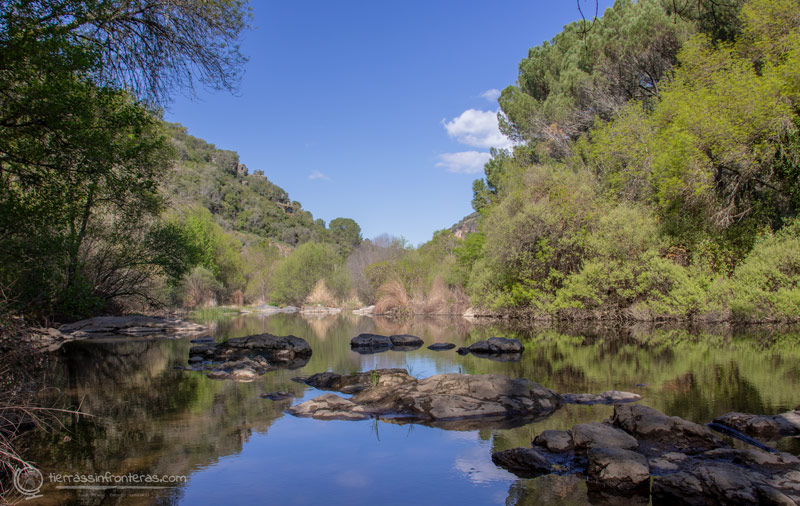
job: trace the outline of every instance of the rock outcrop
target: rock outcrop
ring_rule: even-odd
[[[349,399],[336,400],[327,394],[290,408],[287,412],[294,415],[318,418],[317,411],[321,410],[325,418],[351,419],[372,416],[404,417],[422,422],[449,421],[476,419],[486,420],[527,419],[549,415],[561,406],[561,397],[553,391],[524,379],[511,379],[498,375],[480,375],[442,374],[419,380],[408,375],[404,371],[388,370],[337,377],[310,377],[305,382],[322,383],[330,387],[336,386],[342,390],[355,387],[361,390]],[[366,388],[362,388],[366,378],[366,374],[371,384]]]
[[[178,338],[196,335],[206,331],[208,327],[200,324],[190,322],[176,318],[165,318],[135,315],[128,316],[106,316],[96,317],[61,326],[58,331],[72,339],[125,338]]]
[[[800,504],[800,459],[790,454],[777,452],[771,453],[756,449],[733,449],[703,426],[677,417],[669,417],[648,406],[618,404],[611,419],[606,422],[575,425],[570,431],[545,431],[534,439],[532,448],[518,448],[495,453],[492,458],[496,464],[522,477],[533,477],[545,474],[585,474],[590,494],[599,494],[605,501],[628,504],[668,504],[685,505],[728,504],[736,505],[765,504]]]
[[[484,341],[479,341],[467,347],[462,347],[457,350],[460,355],[465,355],[470,353],[477,356],[497,361],[519,361],[524,351],[524,346],[519,339],[513,338],[492,337]]]
[[[307,363],[312,353],[311,348],[305,340],[294,336],[275,336],[268,333],[230,339],[218,344],[202,344],[192,347],[189,351],[189,369],[207,371],[210,379],[232,379],[236,381],[252,381],[274,367],[288,368],[292,369],[302,367]]]
[[[789,436],[800,436],[800,411],[795,410],[775,415],[761,415],[733,412],[714,419],[713,422],[729,427],[750,436],[768,439],[774,439]]]
[[[391,349],[397,351],[411,351],[419,348],[424,344],[423,340],[418,337],[406,334],[400,335],[387,336],[367,333],[363,333],[351,339],[350,345],[353,350],[361,354],[369,354],[380,353]]]

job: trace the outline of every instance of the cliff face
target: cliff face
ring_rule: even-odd
[[[480,213],[474,212],[461,220],[450,228],[452,234],[460,239],[464,239],[467,235],[477,231],[477,220]]]

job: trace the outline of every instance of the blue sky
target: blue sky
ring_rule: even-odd
[[[447,228],[471,212],[471,181],[483,175],[482,166],[490,147],[508,144],[496,129],[497,91],[516,81],[519,61],[527,55],[527,50],[558,33],[565,24],[580,17],[576,2],[535,0],[502,2],[444,1],[268,1],[253,0],[253,29],[244,34],[242,50],[249,60],[237,95],[199,90],[197,98],[178,96],[166,112],[166,120],[184,124],[190,133],[222,148],[237,151],[250,170],[261,170],[313,214],[327,222],[340,216],[356,219],[366,239],[385,233],[403,236],[414,246],[430,239],[435,230]],[[594,1],[580,0],[585,12],[593,15]],[[601,0],[601,11],[611,3]]]

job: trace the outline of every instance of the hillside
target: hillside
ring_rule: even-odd
[[[286,191],[269,180],[261,169],[251,172],[239,159],[238,154],[233,151],[217,149],[215,145],[188,134],[186,128],[177,124],[170,124],[169,128],[177,156],[177,165],[163,184],[164,193],[170,200],[170,207],[180,209],[198,205],[208,209],[223,228],[239,232],[249,233],[293,246],[312,240],[321,239],[325,231],[324,223],[319,219],[316,223],[311,213],[303,209],[300,203],[290,199]]]

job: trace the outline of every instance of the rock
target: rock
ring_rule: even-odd
[[[293,396],[290,392],[280,391],[282,392],[277,392],[263,393],[259,395],[259,397],[267,399],[274,401],[279,401],[293,398]]]
[[[232,379],[236,381],[252,381],[256,377],[265,373],[274,366],[289,368],[303,367],[307,362],[313,351],[305,340],[292,336],[274,336],[270,334],[260,334],[238,338],[234,338],[222,343],[212,344],[200,344],[189,349],[189,363],[202,364],[203,369],[209,371],[208,377],[214,379]]]
[[[789,412],[773,415],[758,415],[734,412],[724,415],[713,420],[713,422],[732,428],[750,436],[771,439],[787,436],[796,436],[800,435],[800,412],[796,411],[789,411]]]
[[[609,490],[615,493],[629,493],[647,486],[650,478],[650,471],[647,459],[642,454],[620,448],[593,448],[588,451],[587,456],[588,461],[587,470],[587,476],[590,487],[597,489]]]
[[[316,419],[329,420],[337,419],[346,420],[363,420],[369,418],[369,415],[362,411],[362,408],[351,401],[340,397],[334,394],[330,393],[315,398],[298,405],[288,408],[286,412],[295,416],[302,417],[312,417]]]
[[[553,430],[545,430],[534,439],[533,444],[544,448],[552,453],[561,453],[569,451],[573,449],[573,442],[571,433],[569,431]]]
[[[360,353],[366,354],[386,351],[392,347],[393,345],[390,337],[376,334],[363,333],[351,339],[350,345],[352,349]]]
[[[563,397],[565,403],[576,404],[609,404],[633,402],[640,400],[641,396],[635,393],[614,390],[596,394],[583,393],[581,394],[565,394]]]
[[[638,441],[646,440],[650,444],[654,444],[666,449],[677,449],[684,453],[695,453],[728,446],[718,438],[706,427],[677,417],[670,417],[650,407],[637,404],[616,404],[612,418],[613,424],[635,437]]]
[[[505,451],[492,453],[492,460],[494,464],[507,470],[523,478],[531,478],[560,471],[563,467],[552,456],[534,448],[516,448]]]
[[[317,304],[312,306],[304,306],[300,311],[301,313],[324,314],[332,314],[342,312],[341,308],[328,307]]]
[[[409,375],[405,369],[377,369],[377,370],[362,372],[346,375],[342,375],[330,372],[318,373],[308,377],[303,377],[293,378],[293,381],[300,382],[321,390],[331,390],[349,394],[357,393],[365,389],[379,384],[384,385],[398,385],[408,381],[414,381],[415,379]]]
[[[197,344],[213,344],[215,341],[213,337],[209,336],[205,336],[190,340],[190,343]]]
[[[695,468],[690,472],[679,472],[657,477],[653,480],[652,491],[653,500],[655,504],[678,504],[703,505],[707,504],[748,505],[760,504],[758,486],[760,480],[753,481],[753,477],[736,466],[729,463],[709,463]]]
[[[524,379],[511,379],[498,375],[442,374],[419,380],[404,374],[379,375],[377,383],[355,394],[349,401],[359,407],[360,411],[377,415],[401,416],[422,421],[438,421],[476,419],[502,420],[512,418],[534,417],[552,413],[561,406],[560,396],[548,389]]]
[[[485,341],[479,341],[467,347],[467,348],[471,353],[486,354],[521,353],[524,351],[524,346],[519,339],[512,338],[493,337]]]
[[[74,338],[111,338],[134,337],[161,338],[176,338],[200,333],[207,330],[206,326],[175,318],[165,318],[136,315],[128,316],[108,316],[96,317],[69,324],[63,325],[59,331]]]
[[[676,452],[668,452],[661,455],[657,458],[650,459],[649,463],[652,473],[657,474],[665,474],[679,470],[681,464],[689,458],[685,454]]]
[[[573,444],[576,451],[584,451],[595,448],[607,448],[634,449],[638,447],[638,442],[634,437],[619,429],[603,423],[592,422],[592,423],[579,424],[574,426],[571,431]]]
[[[400,335],[394,335],[390,336],[393,351],[412,351],[421,347],[425,343],[422,339],[416,336],[405,334]]]
[[[471,353],[482,358],[487,358],[494,361],[509,362],[517,362],[521,360],[522,354],[524,347],[520,340],[513,338],[509,339],[507,338],[493,337],[485,341],[479,341],[467,347],[462,347],[457,350],[459,354],[464,355]]]
[[[358,309],[351,311],[355,314],[360,315],[372,315],[374,312],[375,308],[374,304],[370,306],[363,307],[359,309]]]
[[[450,343],[435,343],[427,347],[429,349],[433,351],[441,351],[454,349],[457,345]]]

